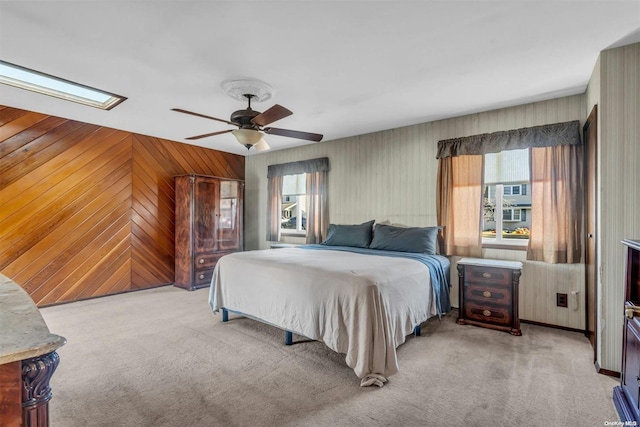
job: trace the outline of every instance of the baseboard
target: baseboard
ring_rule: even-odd
[[[520,322],[534,325],[539,326],[548,327],[573,332],[578,332],[584,334],[584,330],[580,329],[571,328],[557,325],[549,324],[541,322],[534,321],[522,319],[520,319]]]
[[[38,306],[38,308],[42,308],[61,305],[71,303],[101,298],[106,297],[133,292],[147,290],[167,286],[173,285],[173,282],[170,283],[154,285],[147,287],[143,288],[133,289],[126,290],[119,292],[102,295],[95,296],[67,301],[45,304]]]
[[[584,330],[554,325],[538,322],[520,319],[521,323],[525,323],[540,326],[554,328],[568,331],[581,333],[584,334],[585,332]],[[618,372],[601,368],[596,360],[594,364],[597,373],[608,376],[616,378],[620,378],[621,374]]]
[[[621,377],[621,373],[616,371],[609,370],[601,368],[597,360],[594,364],[597,373],[607,376],[608,376],[616,378],[620,378]]]

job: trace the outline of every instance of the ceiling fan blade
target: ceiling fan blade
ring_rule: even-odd
[[[263,131],[268,134],[278,135],[288,137],[318,142],[322,140],[323,135],[319,134],[298,131],[285,129],[275,128],[268,127],[270,128],[264,128]]]
[[[256,150],[257,151],[265,151],[270,149],[270,147],[264,139],[261,139],[258,143],[253,146]]]
[[[204,134],[190,137],[185,138],[185,139],[190,140],[195,140],[204,138],[208,137],[222,134],[231,132],[234,130],[223,130],[225,131],[221,131]]]
[[[237,124],[227,120],[221,119],[214,117],[205,115],[198,113],[193,112],[182,109],[176,108],[172,108],[172,111],[174,111],[182,113],[200,117],[209,119],[225,123],[232,125],[237,126]]]
[[[267,110],[253,118],[251,122],[260,126],[265,126],[271,123],[293,114],[291,111],[277,104]]]

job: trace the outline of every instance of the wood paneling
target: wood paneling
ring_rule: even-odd
[[[102,127],[13,108],[0,106],[0,271],[24,287],[39,306],[144,288],[174,282],[174,195],[173,176],[188,173],[198,173],[244,180],[244,157],[203,148]]]

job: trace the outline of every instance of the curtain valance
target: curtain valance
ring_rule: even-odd
[[[305,173],[321,172],[329,170],[329,161],[327,157],[319,158],[301,161],[280,164],[270,165],[268,167],[268,178],[277,176],[294,175]]]
[[[581,145],[579,120],[573,121],[518,129],[444,140],[438,142],[437,158],[454,157],[464,155],[478,155],[501,152],[501,151],[534,147],[546,147],[562,145]]]

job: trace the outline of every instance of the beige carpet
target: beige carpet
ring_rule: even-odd
[[[283,331],[237,316],[224,325],[219,315],[213,315],[207,303],[208,289],[189,292],[169,286],[41,309],[51,332],[65,336],[69,342],[58,351],[62,361],[52,380],[54,396],[50,405],[51,427],[96,426],[332,426],[604,426],[606,421],[618,421],[611,397],[616,380],[596,373],[591,362],[592,350],[582,334],[523,324],[523,337],[455,323],[455,315],[428,321],[420,338],[410,337],[398,350],[400,371],[382,388],[359,388],[359,381],[342,357],[317,342],[305,342],[285,347]]]

